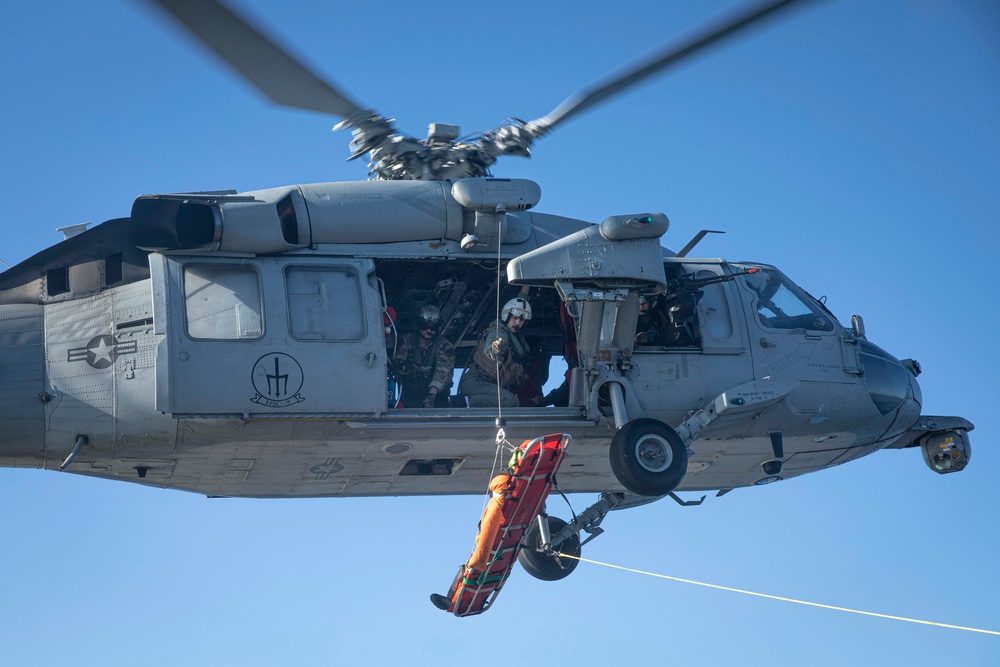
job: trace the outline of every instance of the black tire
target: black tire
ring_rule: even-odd
[[[674,490],[681,482],[686,472],[687,464],[687,451],[679,435],[668,425],[653,419],[637,419],[626,424],[613,436],[609,452],[611,468],[619,482],[628,490],[638,495],[653,497],[664,495]]]
[[[534,521],[527,531],[524,540],[523,545],[518,555],[518,560],[528,574],[543,581],[554,581],[562,579],[569,575],[575,569],[579,562],[576,558],[558,558],[548,556],[536,550],[541,545],[541,534],[537,521]],[[579,535],[575,534],[565,541],[558,547],[558,551],[572,556],[579,557],[581,553]],[[568,524],[557,517],[547,517],[550,535],[554,535]]]

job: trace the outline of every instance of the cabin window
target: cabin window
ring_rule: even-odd
[[[67,266],[62,268],[51,269],[47,271],[46,277],[47,293],[50,297],[65,293],[70,291],[69,284],[69,275]]]
[[[777,271],[762,268],[758,273],[743,276],[743,280],[756,296],[756,305],[759,322],[766,327],[785,330],[800,329],[816,331],[833,331],[834,325],[830,318],[815,305],[789,280]]]
[[[734,328],[725,294],[724,284],[718,283],[705,286],[701,288],[702,296],[699,301],[699,305],[704,317],[703,333],[713,340],[720,342],[729,341],[735,333]],[[720,274],[702,268],[695,273],[695,278],[699,280],[706,279],[711,279]],[[697,320],[693,317],[694,321],[691,326],[697,326]]]
[[[187,332],[190,338],[216,340],[256,340],[263,336],[261,285],[259,273],[254,266],[222,264],[189,264],[184,267],[183,278]]]
[[[285,270],[289,314],[290,332],[295,339],[307,341],[354,341],[363,339],[366,334],[365,316],[363,306],[360,277],[352,268],[340,267],[294,266]]]

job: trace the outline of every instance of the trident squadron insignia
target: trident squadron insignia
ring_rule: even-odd
[[[252,372],[252,382],[257,393],[255,397],[251,399],[254,403],[268,407],[277,408],[286,407],[306,400],[299,393],[302,387],[304,377],[302,369],[298,362],[288,354],[280,353],[270,353],[257,360]]]

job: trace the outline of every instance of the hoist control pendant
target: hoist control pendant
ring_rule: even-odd
[[[492,496],[483,514],[475,548],[467,563],[461,566],[448,592],[447,598],[451,603],[447,610],[458,616],[469,616],[483,613],[492,605],[515,563],[524,533],[537,522],[552,486],[552,478],[560,466],[571,438],[568,434],[552,434],[522,443],[515,451],[510,473],[495,476],[490,485]]]

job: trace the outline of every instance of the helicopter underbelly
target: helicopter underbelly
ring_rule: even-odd
[[[196,419],[178,421],[174,432],[146,433],[144,451],[119,449],[114,457],[82,461],[71,468],[76,473],[225,497],[329,497],[481,494],[494,472],[497,459],[496,432],[484,409],[482,418],[463,426],[426,420],[393,424],[332,419],[276,419],[272,420]],[[549,418],[528,414],[530,410],[515,411],[508,416],[507,436],[512,443],[553,432],[568,432],[575,438],[557,480],[563,492],[598,492],[622,490],[610,469],[608,454],[611,430],[606,423],[585,422],[575,410],[549,409]],[[727,489],[751,485],[761,480],[760,463],[772,457],[767,436],[735,436],[735,427],[710,430],[710,436],[696,441],[685,479],[677,490]],[[853,433],[837,432],[822,438],[788,437],[785,479],[855,459],[876,449],[877,445],[862,445]],[[59,462],[54,460],[45,467],[56,468]]]

